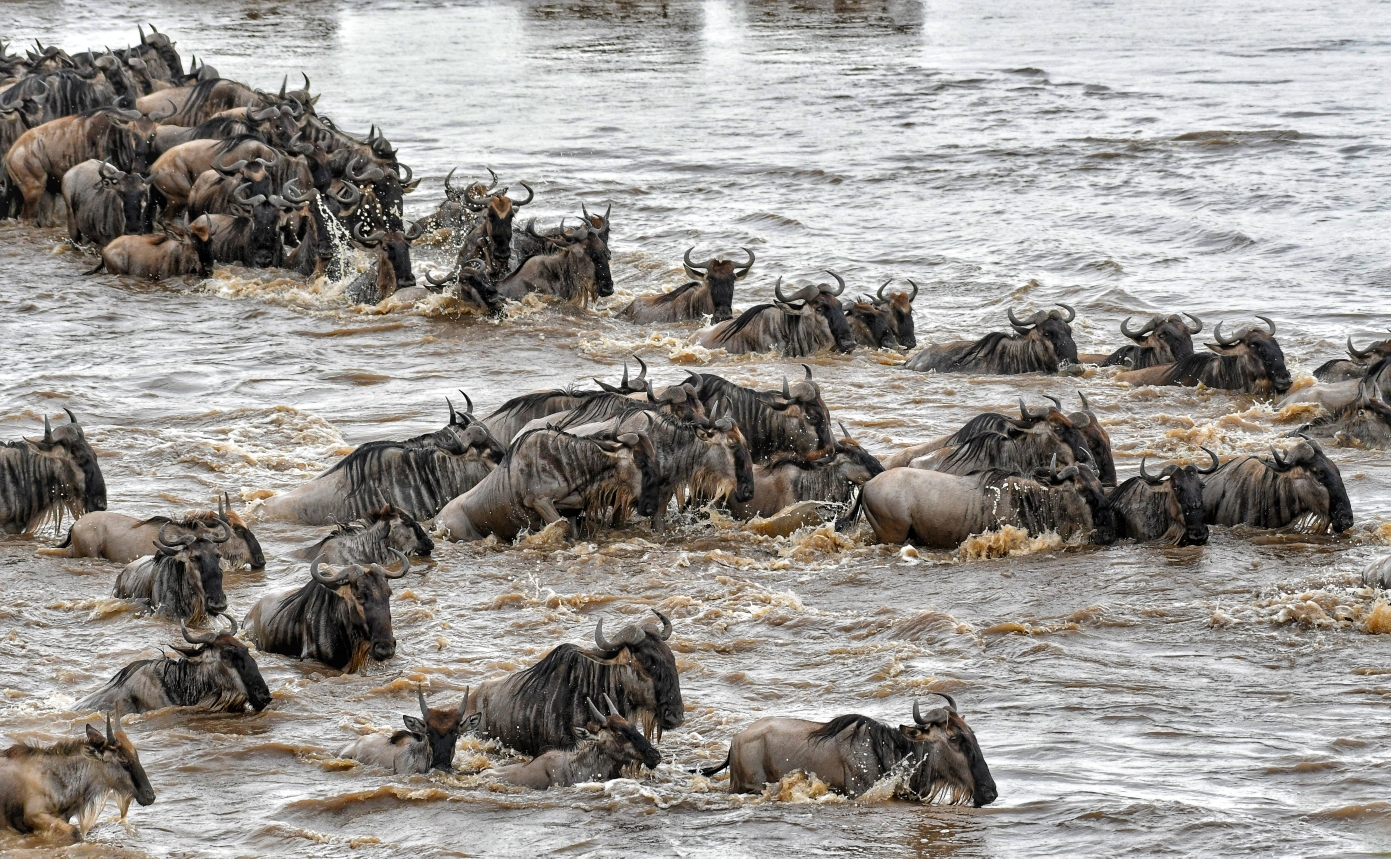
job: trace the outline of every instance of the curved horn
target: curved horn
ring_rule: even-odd
[[[1214,338],[1217,343],[1222,346],[1230,346],[1238,342],[1240,336],[1233,336],[1225,339],[1221,334],[1221,329],[1223,322],[1219,322],[1214,330]]]
[[[1026,420],[1035,420],[1042,416],[1041,415],[1035,414],[1028,409],[1023,396],[1018,396],[1018,403],[1021,415],[1021,419]]]
[[[1057,306],[1066,310],[1068,315],[1061,320],[1066,323],[1070,323],[1075,319],[1076,313],[1075,309],[1069,305],[1058,302]]]
[[[1078,395],[1082,403],[1084,411],[1091,411],[1092,409],[1084,393],[1078,390]]]
[[[1051,395],[1044,395],[1044,398],[1049,400],[1053,402],[1056,410],[1061,411],[1062,407],[1060,400],[1056,397]]]
[[[286,91],[288,80],[288,75],[285,75],[282,80],[282,85],[278,93],[278,97],[283,100],[286,98]]]
[[[459,389],[459,393],[464,397],[466,404],[465,414],[472,417],[474,410],[474,406],[469,396],[461,389]]]
[[[119,178],[122,172],[108,162],[104,160],[100,162],[98,170],[101,178],[109,181],[113,181]]]
[[[590,697],[586,696],[586,702],[596,722],[601,725],[607,723],[607,718],[603,715]]]
[[[880,286],[876,294],[879,301],[885,301],[884,291],[890,283],[892,283],[893,278],[891,277]]]
[[[1190,335],[1200,333],[1203,327],[1203,321],[1195,315],[1186,312],[1181,315],[1188,317],[1192,321],[1192,325],[1184,324]]]
[[[310,89],[310,80],[307,75],[307,74],[302,71],[301,73],[304,80],[304,84],[303,91],[308,93]]]
[[[646,380],[648,368],[644,361],[635,353],[632,358],[640,365],[641,369],[639,376],[634,380],[634,384],[644,383]]]
[[[424,229],[420,226],[418,222],[409,222],[409,225],[404,234],[407,241],[412,242],[418,240],[424,233]]]
[[[927,726],[928,724],[922,716],[920,712],[920,703],[915,699],[913,703],[913,708],[912,713],[915,723],[920,726]]]
[[[746,263],[736,269],[736,277],[741,278],[747,274],[754,264],[756,258],[754,252],[746,247],[740,247],[746,254],[748,258]]]
[[[1007,317],[1012,326],[1019,330],[1030,328],[1032,325],[1032,321],[1020,321],[1015,315],[1012,307],[1007,309]]]
[[[71,409],[67,407],[63,409],[69,418],[70,424],[74,425],[78,425],[78,421]]]
[[[451,185],[451,181],[452,177],[458,168],[456,167],[451,169],[445,178],[444,185],[447,197],[452,197],[454,192],[454,191]]]
[[[825,272],[831,276],[837,281],[839,288],[834,291],[827,289],[823,291],[832,296],[838,296],[843,293],[846,286],[845,282],[842,277],[833,271],[825,270]]]
[[[344,207],[350,207],[358,203],[361,198],[361,191],[353,183],[343,183],[343,187],[342,192],[336,194],[331,191],[328,193]]]
[[[234,616],[224,611],[219,613],[219,616],[224,617],[228,622],[230,627],[226,635],[235,636],[238,631],[239,627],[238,623]]]
[[[1147,325],[1138,330],[1133,331],[1129,329],[1129,322],[1134,317],[1128,316],[1123,321],[1121,325],[1121,331],[1123,335],[1132,340],[1137,340],[1145,335],[1151,329],[1152,325]]]
[[[850,434],[844,425],[843,422],[837,421],[837,425],[838,425],[842,433],[842,438],[850,438]]]
[[[378,230],[366,236],[362,235],[362,223],[360,221],[353,226],[352,233],[353,237],[363,244],[370,246],[374,246],[378,243],[385,237],[386,233],[382,230]]]
[[[654,608],[652,611],[660,620],[663,626],[660,636],[664,641],[669,639],[673,630],[673,625],[667,616]]]
[[[214,159],[214,168],[224,175],[232,175],[238,172],[247,165],[248,160],[244,159],[239,160],[230,165],[226,165],[223,160],[228,153],[224,153]]]
[[[705,261],[697,263],[692,261],[691,256],[694,246],[690,246],[683,256],[683,262],[686,267],[697,271],[701,271],[709,266],[713,259],[706,259]]]
[[[399,550],[391,547],[390,551],[401,559],[402,567],[400,571],[396,573],[386,572],[386,578],[395,579],[404,577],[411,569],[411,564],[407,555]]]
[[[1220,466],[1220,462],[1216,454],[1206,447],[1200,448],[1211,457],[1211,463],[1209,467],[1205,468],[1194,467],[1197,473],[1204,475],[1214,473]]]
[[[935,694],[942,698],[947,702],[949,710],[953,713],[959,713],[955,700],[951,695],[941,692],[936,692],[932,693]]]
[[[427,723],[430,718],[430,714],[423,691],[423,686],[417,683],[417,698],[422,716]]]
[[[617,645],[609,642],[604,637],[602,632],[603,620],[601,617],[597,622],[594,634],[594,640],[597,648],[602,651],[612,651],[618,649]]]
[[[521,201],[513,200],[512,204],[514,208],[519,208],[528,204],[534,199],[534,191],[525,181],[517,183],[527,190],[528,194],[527,198]]]
[[[184,619],[180,619],[180,624],[181,632],[185,641],[192,644],[203,645],[208,645],[213,643],[217,637],[217,633],[213,631],[202,633],[196,636],[190,633]]]
[[[434,272],[428,269],[425,274],[426,279],[432,286],[442,286],[448,284],[455,275],[453,270],[447,273],[440,279],[436,279]]]
[[[407,164],[398,162],[398,179],[402,185],[409,185],[413,180],[413,169]],[[399,174],[404,173],[404,175]]]
[[[781,293],[781,286],[782,278],[780,275],[775,284],[774,292],[778,301],[785,304],[790,300]]]
[[[165,548],[170,549],[175,549],[192,544],[197,538],[193,535],[188,534],[182,535],[173,540],[170,539],[165,536],[166,530],[174,524],[166,521],[160,528],[155,541]]]
[[[1271,444],[1270,449],[1273,459],[1278,466],[1283,469],[1288,467],[1288,463],[1280,451]]]
[[[487,187],[487,191],[491,191],[497,187],[499,183],[499,178],[492,168],[484,166],[489,172],[491,179],[491,184]]]
[[[1276,325],[1269,317],[1258,314],[1254,317],[1265,322],[1268,327],[1268,334],[1273,337],[1276,331]]]
[[[108,745],[115,746],[117,742],[114,735],[112,717],[111,713],[109,711],[106,715],[106,720],[105,724],[106,728],[106,738]]]
[[[800,364],[804,368],[805,376],[805,380],[813,380],[813,375],[811,367],[805,363]]]
[[[1140,466],[1140,475],[1142,479],[1148,483],[1154,483],[1159,481],[1149,474],[1146,469],[1146,463],[1147,457],[1143,456]]]
[[[612,716],[622,716],[614,702],[607,692],[602,693],[602,697]]]
[[[1371,349],[1360,351],[1354,346],[1350,334],[1347,339],[1347,350],[1349,355],[1355,359],[1360,360],[1364,360],[1372,353]]]
[[[225,521],[219,519],[217,522],[217,536],[208,536],[207,539],[211,542],[218,544],[224,543],[228,541],[232,535],[232,531]],[[207,531],[212,532],[213,528],[208,528],[204,526]]]
[[[335,587],[348,580],[348,575],[346,571],[342,571],[332,576],[326,576],[319,573],[318,569],[325,555],[320,554],[311,563],[309,572],[312,579],[321,584],[330,587]]]
[[[50,419],[45,414],[44,421],[44,435],[43,442],[46,444],[50,444],[54,443],[52,432]]]

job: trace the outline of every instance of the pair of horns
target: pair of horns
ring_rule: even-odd
[[[450,399],[446,397],[446,401],[449,408],[450,418],[451,425],[468,423],[473,414],[474,407],[470,397],[460,388],[459,393],[464,397],[466,404],[466,408],[464,412],[460,413],[455,410]],[[464,420],[455,419],[460,415],[464,416]]]
[[[694,250],[694,246],[688,249],[683,258],[684,266],[697,275],[703,275],[710,265],[715,262],[716,258],[712,257],[700,262],[696,262],[691,259],[691,254]],[[736,267],[736,277],[741,277],[746,274],[755,262],[755,253],[746,247],[741,248],[747,256],[747,262],[741,266]]]
[[[1021,320],[1017,318],[1012,308],[1007,308],[1007,316],[1012,326],[1021,331],[1038,325],[1045,321],[1048,317],[1057,311],[1037,311],[1027,320]],[[1058,315],[1064,323],[1070,323],[1075,319],[1076,311],[1072,306],[1058,302],[1057,306],[1063,308],[1066,312],[1066,316]]]
[[[310,575],[313,580],[328,587],[336,587],[345,583],[351,578],[351,565],[332,575],[327,575],[319,573],[319,567],[325,557],[321,554],[312,561],[310,567]],[[400,571],[393,573],[389,571],[384,572],[388,579],[396,579],[404,577],[411,570],[411,564],[409,558],[399,550],[392,548],[388,550],[401,559],[402,567]]]
[[[959,714],[953,697],[946,693],[932,692],[947,702],[947,708],[936,708],[923,715],[920,711],[920,703],[915,698],[913,706],[913,717],[916,724],[925,727],[935,725],[945,724],[951,714]]]
[[[825,270],[838,284],[837,288],[832,289],[827,285],[808,285],[803,287],[790,295],[784,295],[781,289],[781,276],[775,284],[775,295],[779,302],[786,304],[797,301],[806,301],[815,297],[820,293],[825,293],[836,298],[844,292],[846,285],[844,279],[833,271]]]
[[[638,355],[634,354],[633,358],[641,368],[640,374],[630,382],[628,362],[624,360],[622,377],[619,386],[611,386],[597,379],[594,380],[601,389],[609,393],[624,395],[644,390],[648,387],[647,377],[648,367]]]
[[[53,444],[54,442],[50,420],[46,414],[44,417],[44,431],[43,444]],[[65,407],[64,410],[69,417],[70,425],[79,426],[78,420],[70,409]]]
[[[893,279],[891,278],[882,284],[877,293],[877,297],[880,302],[887,300],[884,294],[885,289],[889,286]],[[912,291],[908,296],[908,301],[911,303],[916,297],[919,291],[918,285],[910,279],[905,278],[912,287]]]
[[[595,644],[601,651],[611,651],[616,650],[625,645],[638,645],[647,634],[646,630],[636,624],[630,624],[624,627],[615,639],[611,640],[605,639],[602,631],[603,619],[601,618],[597,623],[594,635]],[[673,628],[671,622],[666,616],[656,609],[650,609],[659,618],[663,626],[660,638],[665,641],[669,639]]]
[[[598,708],[590,697],[586,696],[586,701],[591,712],[597,723],[602,724],[606,723],[608,719],[613,716],[621,717],[621,714],[611,698],[607,693],[603,693],[602,698],[609,710],[609,716],[605,716]]]
[[[417,683],[417,698],[422,717],[428,723],[430,717],[430,713],[423,690],[423,686]],[[469,699],[471,688],[470,686],[466,686],[463,694],[463,698],[459,706],[458,711],[459,716],[462,717],[466,710]]]
[[[1214,338],[1219,345],[1224,346],[1230,346],[1235,344],[1241,339],[1245,332],[1240,332],[1229,337],[1224,337],[1221,333],[1223,322],[1219,322],[1217,326],[1214,330]],[[1255,318],[1259,319],[1266,323],[1268,330],[1268,335],[1273,337],[1275,333],[1276,329],[1275,323],[1268,317],[1256,314]]]
[[[1159,475],[1155,476],[1148,473],[1146,467],[1147,457],[1143,457],[1140,466],[1140,476],[1146,482],[1152,484],[1158,484],[1173,473],[1179,466],[1171,464],[1162,469]],[[1216,454],[1206,447],[1199,448],[1207,453],[1211,461],[1210,465],[1206,468],[1194,466],[1195,471],[1202,475],[1213,474],[1220,466],[1220,462]]]

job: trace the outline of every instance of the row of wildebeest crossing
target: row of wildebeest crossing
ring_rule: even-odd
[[[0,534],[25,534],[72,515],[65,540],[40,554],[121,562],[113,592],[181,625],[180,655],[133,662],[76,707],[118,715],[77,740],[0,752],[0,806],[10,827],[81,838],[109,793],[147,805],[155,795],[118,716],[170,706],[259,711],[273,700],[250,649],[348,672],[395,657],[390,585],[433,551],[433,538],[510,541],[553,525],[572,536],[633,527],[636,516],[661,533],[666,516],[717,507],[776,534],[830,519],[849,529],[863,516],[879,540],[953,550],[969,537],[1010,527],[1096,545],[1124,539],[1203,545],[1211,525],[1347,530],[1353,513],[1339,473],[1316,439],[1381,447],[1391,440],[1385,397],[1390,340],[1319,367],[1320,383],[1284,400],[1319,403],[1323,414],[1270,454],[1167,464],[1118,481],[1108,434],[1085,395],[1071,412],[1059,400],[979,415],[954,432],[879,460],[835,421],[809,368],[771,391],[744,387],[713,373],[693,373],[664,387],[625,368],[619,383],[527,393],[478,418],[467,395],[440,430],[404,440],[365,443],[308,484],[265,500],[243,515],[334,528],[293,557],[308,562],[306,582],[232,612],[222,576],[266,565],[260,544],[226,495],[208,512],[145,519],[106,510],[106,482],[76,416],[44,425],[43,437],[0,446]],[[407,224],[401,202],[417,182],[381,133],[353,138],[320,113],[308,87],[267,93],[221,77],[207,64],[186,72],[172,42],[154,29],[133,49],[71,55],[41,44],[21,58],[0,50],[0,114],[8,214],[52,224],[60,195],[72,239],[101,247],[101,268],[141,276],[209,275],[216,261],[341,278],[353,244],[375,251],[375,263],[347,287],[350,301],[373,302],[445,290],[491,314],[530,291],[582,304],[612,293],[608,216],[582,208],[577,225],[513,230],[515,211],[531,202],[491,179],[458,187],[445,178],[446,201],[429,217]],[[592,650],[564,643],[528,669],[483,683],[451,707],[431,708],[422,693],[403,730],[361,738],[341,754],[400,773],[449,769],[461,734],[487,736],[533,760],[494,769],[498,778],[535,789],[617,776],[625,767],[658,766],[661,734],[685,721],[669,619],[657,612],[658,624],[628,624],[610,637],[596,626]],[[975,736],[948,695],[898,727],[852,713],[823,723],[787,718],[759,719],[733,739],[727,759],[731,791],[757,791],[798,768],[853,796],[893,773],[899,796],[984,806],[997,794]],[[1008,311],[1009,331],[922,348],[905,366],[921,372],[991,374],[1053,373],[1080,362],[1117,366],[1134,385],[1198,385],[1254,393],[1287,394],[1292,382],[1272,322],[1216,336],[1208,355],[1194,350],[1197,316],[1157,316],[1121,332],[1131,342],[1110,354],[1080,355],[1071,334],[1076,312],[1065,306],[1023,317]],[[666,294],[638,297],[619,314],[639,325],[710,321],[694,341],[710,349],[803,356],[822,351],[917,347],[912,304],[919,288],[844,299],[845,279],[774,288],[776,301],[733,313],[734,292],[756,258],[695,260],[689,250],[682,263],[692,281]],[[457,247],[454,267],[416,286],[409,248],[429,232]]]

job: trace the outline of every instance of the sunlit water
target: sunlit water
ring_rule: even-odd
[[[697,368],[768,386],[800,368],[761,357],[730,359],[682,346],[695,327],[639,330],[610,316],[635,294],[681,283],[680,254],[750,246],[760,258],[735,303],[767,298],[774,278],[838,269],[857,291],[909,276],[919,283],[918,338],[923,343],[1001,328],[1005,309],[1073,303],[1082,351],[1114,349],[1125,314],[1183,310],[1232,325],[1270,314],[1296,377],[1385,329],[1391,234],[1387,205],[1391,21],[1383,3],[1007,4],[472,4],[5,4],[0,32],[76,49],[135,40],[135,22],[151,20],[227,76],[275,89],[283,75],[308,71],[323,112],[360,134],[375,121],[424,180],[407,215],[432,210],[448,169],[532,183],[542,223],[612,202],[616,296],[590,313],[528,305],[500,323],[460,315],[444,301],[383,315],[344,309],[340,289],[225,268],[210,282],[136,283],[76,274],[91,262],[63,245],[64,233],[0,225],[3,436],[36,435],[42,414],[73,407],[100,453],[114,510],[144,515],[205,505],[224,488],[242,503],[296,486],[361,441],[409,436],[444,424],[444,397],[462,386],[486,412],[516,393],[605,375],[638,350],[662,382]],[[510,548],[441,545],[430,573],[395,588],[396,659],[347,678],[271,655],[259,660],[277,700],[259,716],[195,716],[173,711],[126,719],[159,798],[131,812],[132,834],[106,819],[91,835],[98,854],[184,856],[649,855],[1358,855],[1391,849],[1386,705],[1391,654],[1358,573],[1386,548],[1391,501],[1383,453],[1336,449],[1358,524],[1340,539],[1216,531],[1207,548],[1066,548],[1044,539],[994,561],[874,546],[865,533],[765,539],[717,522],[658,537],[641,528],[580,543],[538,541]],[[503,757],[465,741],[453,775],[401,778],[336,764],[334,753],[364,731],[398,725],[419,679],[447,703],[467,685],[528,664],[561,641],[587,642],[596,620],[640,619],[651,605],[673,616],[688,721],[664,738],[658,773],[542,794],[497,788],[486,771]],[[1122,477],[1152,460],[1260,451],[1305,419],[1248,397],[1188,390],[1132,390],[1102,370],[1079,378],[948,378],[901,371],[899,356],[864,352],[812,361],[835,416],[880,455],[951,430],[978,411],[1085,389],[1111,432]],[[791,780],[763,797],[736,797],[686,768],[722,759],[730,735],[759,716],[865,713],[899,724],[930,688],[953,692],[977,734],[1001,791],[986,810],[843,802]],[[85,716],[68,709],[122,665],[176,638],[178,629],[109,598],[115,565],[34,557],[32,541],[0,546],[0,728],[7,741],[72,735]],[[261,524],[270,569],[228,578],[231,611],[241,616],[264,590],[305,578],[284,556],[319,531]],[[0,834],[0,852],[43,851],[39,842]],[[417,248],[416,270],[448,264],[444,253]]]

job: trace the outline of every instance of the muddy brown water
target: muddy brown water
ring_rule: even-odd
[[[285,73],[309,72],[323,111],[354,132],[378,122],[424,182],[407,215],[432,209],[448,169],[532,182],[543,222],[613,201],[615,297],[590,313],[528,304],[500,323],[465,316],[444,302],[382,314],[344,309],[337,286],[224,268],[209,282],[142,283],[76,275],[91,262],[65,246],[63,231],[0,225],[0,432],[36,435],[42,415],[72,406],[100,455],[114,510],[144,515],[207,505],[224,488],[242,504],[299,485],[361,441],[409,436],[444,423],[444,397],[462,386],[486,412],[516,393],[615,373],[634,350],[667,382],[694,368],[769,387],[799,367],[763,356],[732,359],[683,346],[694,326],[641,331],[611,317],[633,294],[678,285],[682,251],[750,246],[760,258],[735,304],[767,298],[774,278],[838,269],[858,292],[891,276],[918,281],[917,334],[923,343],[1000,328],[1006,308],[1075,304],[1082,351],[1113,349],[1125,314],[1183,309],[1230,325],[1272,315],[1298,385],[1351,334],[1362,344],[1387,328],[1383,289],[1391,282],[1386,91],[1391,25],[1378,3],[1150,4],[710,3],[699,3],[5,4],[0,33],[78,49],[133,40],[136,20],[151,20],[225,75],[271,89]],[[797,855],[1368,855],[1391,849],[1386,732],[1391,615],[1358,574],[1391,540],[1391,477],[1382,451],[1335,449],[1358,523],[1341,537],[1217,530],[1206,548],[984,541],[958,553],[908,553],[820,530],[776,540],[701,521],[660,536],[639,527],[572,544],[542,535],[513,548],[442,544],[427,575],[397,584],[393,607],[398,656],[352,677],[262,655],[275,703],[258,716],[209,716],[170,711],[126,719],[159,798],[120,828],[109,809],[80,856]],[[688,720],[662,740],[663,766],[637,779],[538,793],[499,788],[487,772],[507,756],[465,741],[453,773],[405,778],[344,766],[333,755],[362,732],[397,726],[420,680],[437,702],[607,624],[641,619],[651,606],[672,616]],[[1267,400],[1212,391],[1132,389],[1093,369],[1081,377],[933,377],[900,370],[901,356],[863,352],[811,361],[835,415],[879,455],[954,429],[979,410],[1085,390],[1111,433],[1122,477],[1152,460],[1262,451],[1303,419]],[[896,723],[931,689],[952,692],[977,733],[1001,795],[983,810],[838,799],[801,779],[743,798],[685,769],[722,758],[730,735],[759,716],[865,713]],[[0,543],[0,731],[8,742],[72,735],[86,718],[69,708],[129,660],[156,653],[178,630],[109,597],[115,565],[34,557],[34,541]],[[264,590],[305,578],[284,556],[319,530],[260,524],[269,569],[228,576],[227,597],[240,616]],[[43,843],[0,833],[0,854],[45,855]],[[417,248],[417,274],[445,255]]]

